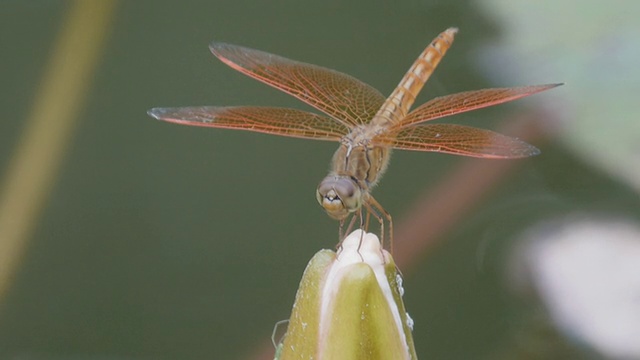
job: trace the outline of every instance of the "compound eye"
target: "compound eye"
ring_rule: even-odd
[[[319,185],[316,194],[316,198],[321,205],[332,218],[340,220],[344,219],[352,212],[356,211],[360,205],[360,191],[356,184],[349,178],[345,177],[327,176]]]
[[[334,178],[327,177],[320,183],[317,189],[316,193],[316,197],[319,203],[324,206],[325,200],[329,200],[333,201],[338,196],[333,189],[335,181]]]
[[[360,194],[360,190],[356,183],[352,180],[348,178],[339,178],[334,185],[334,189],[338,196],[342,201],[347,211],[352,212],[356,210],[360,207],[360,202],[361,198]]]
[[[320,188],[319,187],[316,191],[316,198],[319,204],[322,205],[324,196],[323,195],[320,190]]]

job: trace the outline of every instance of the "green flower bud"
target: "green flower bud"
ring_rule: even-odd
[[[401,278],[389,253],[381,249],[379,239],[373,234],[356,230],[345,239],[337,253],[327,250],[321,250],[309,262],[300,283],[287,332],[283,342],[278,348],[276,359],[339,359],[343,360],[358,359],[417,359],[411,333],[412,321],[406,312],[401,298],[402,294]]]

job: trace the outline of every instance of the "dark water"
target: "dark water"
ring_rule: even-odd
[[[89,96],[43,212],[38,219],[26,253],[0,309],[0,359],[238,359],[250,356],[269,339],[274,322],[288,317],[298,282],[306,263],[317,250],[335,245],[337,225],[324,214],[314,199],[315,186],[324,175],[336,145],[231,131],[181,127],[151,120],[144,112],[153,106],[221,105],[267,105],[306,108],[299,102],[229,69],[211,56],[206,45],[213,40],[239,44],[340,70],[359,78],[388,94],[414,59],[439,32],[452,25],[462,30],[451,50],[417,102],[445,93],[492,86],[469,57],[483,44],[497,41],[503,28],[471,1],[340,2],[147,1],[120,2]],[[539,143],[544,155],[526,161],[502,186],[479,202],[442,237],[440,246],[406,274],[406,306],[416,322],[414,337],[421,359],[492,359],[522,346],[521,338],[543,336],[558,341],[554,331],[538,330],[534,311],[524,306],[505,289],[502,263],[514,236],[538,219],[588,209],[632,216],[639,202],[626,187],[578,161],[554,142]],[[68,4],[63,1],[11,1],[0,4],[0,65],[5,93],[0,100],[4,115],[0,127],[0,172],[4,176]],[[416,197],[461,162],[453,156],[396,152],[389,172],[374,194],[397,219],[403,218]],[[495,109],[465,118],[491,128],[504,110]],[[479,267],[479,248],[487,250]]]

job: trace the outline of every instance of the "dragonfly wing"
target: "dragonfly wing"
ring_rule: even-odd
[[[556,87],[563,84],[549,84],[543,85],[509,88],[497,88],[463,92],[434,98],[412,111],[401,121],[395,126],[398,128],[403,128],[423,122],[474,110],[500,104],[514,100]]]
[[[311,139],[337,141],[350,131],[346,126],[330,118],[307,112],[294,109],[267,107],[222,107],[202,106],[200,107],[163,108],[154,108],[148,111],[149,115],[157,119],[185,125],[209,127],[245,130],[285,136]]]
[[[323,112],[350,127],[365,123],[371,120],[385,100],[384,96],[376,89],[353,77],[333,70],[314,65],[292,60],[279,56],[253,49],[222,43],[212,43],[209,48],[215,56],[234,69],[291,95]]]
[[[375,138],[375,143],[399,149],[407,150],[426,151],[445,153],[482,158],[494,158],[498,159],[521,158],[536,155],[541,152],[535,147],[518,139],[510,137],[491,131],[472,127],[450,124],[431,124],[410,127],[399,131],[394,135],[383,134]]]

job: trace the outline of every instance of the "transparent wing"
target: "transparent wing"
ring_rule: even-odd
[[[314,65],[296,61],[268,53],[248,48],[222,43],[211,43],[210,48],[212,53],[229,66],[249,76],[287,93],[314,107],[350,127],[369,122],[379,109],[385,99],[381,93],[372,87],[351,76],[329,69]]]
[[[447,124],[430,124],[415,126],[400,130],[395,136],[382,134],[374,139],[375,143],[399,149],[407,150],[426,151],[445,153],[482,158],[502,158],[502,159],[527,157],[541,153],[537,148],[520,140],[487,130],[459,125]]]
[[[556,87],[563,84],[548,84],[543,85],[508,88],[498,88],[477,90],[464,92],[438,97],[431,100],[420,106],[411,112],[394,127],[399,128],[405,128],[422,122],[483,108],[511,101]]]
[[[337,141],[349,131],[346,126],[330,118],[307,112],[288,108],[258,107],[222,107],[202,106],[200,107],[165,108],[154,108],[148,111],[149,115],[157,119],[185,125],[221,128],[245,130],[285,136],[311,139]]]

